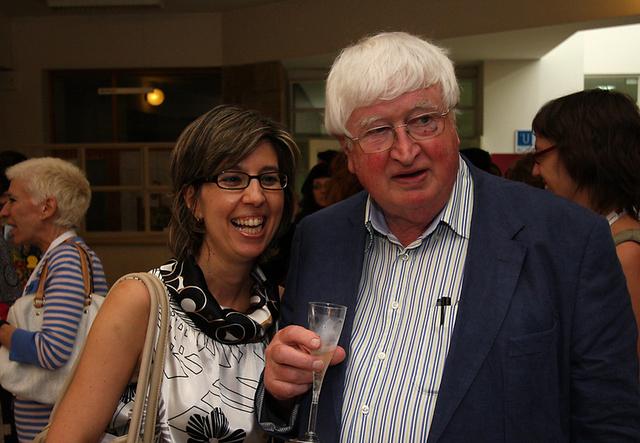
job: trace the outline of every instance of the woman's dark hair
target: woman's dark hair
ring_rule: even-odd
[[[538,112],[533,121],[533,129],[536,135],[550,140],[556,147],[560,159],[571,178],[579,188],[588,192],[592,209],[603,214],[612,210],[623,210],[637,218],[640,205],[640,112],[634,101],[622,93],[597,89],[574,93],[548,102]]]
[[[279,170],[287,175],[288,183],[284,190],[284,207],[280,225],[265,255],[273,248],[277,240],[287,229],[293,216],[295,191],[294,181],[296,164],[300,154],[297,146],[289,134],[278,124],[254,111],[228,105],[222,105],[214,108],[194,121],[182,132],[173,150],[170,169],[172,179],[173,203],[171,220],[169,224],[169,246],[176,258],[182,260],[191,255],[196,255],[202,245],[205,230],[203,225],[197,220],[185,200],[185,192],[192,185],[195,197],[199,196],[203,180],[237,164],[254,151],[261,142],[267,141],[272,144],[277,154]]]

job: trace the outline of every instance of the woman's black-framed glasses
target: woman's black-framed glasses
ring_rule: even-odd
[[[405,123],[394,126],[390,125],[384,125],[371,128],[367,130],[361,136],[353,138],[347,137],[350,141],[357,142],[363,152],[368,154],[382,152],[390,149],[393,145],[397,137],[396,130],[400,128],[404,128],[408,135],[415,141],[421,141],[434,138],[441,134],[445,127],[445,117],[449,114],[450,110],[448,109],[443,112],[432,112],[424,113],[408,119]]]
[[[287,186],[288,178],[285,173],[277,172],[268,172],[256,175],[252,175],[239,171],[224,171],[218,174],[201,180],[204,183],[215,183],[219,188],[227,190],[243,190],[249,186],[251,180],[256,179],[263,190],[282,190]]]
[[[543,155],[547,153],[556,149],[558,145],[551,145],[551,146],[547,148],[542,150],[534,151],[531,155],[533,159],[535,164],[540,164],[540,160]]]

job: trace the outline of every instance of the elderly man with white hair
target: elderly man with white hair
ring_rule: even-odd
[[[356,174],[366,191],[307,217],[296,229],[284,299],[282,328],[268,346],[263,381],[256,395],[257,417],[265,429],[277,436],[301,436],[306,425],[313,371],[323,367],[320,358],[310,353],[321,346],[319,337],[307,328],[307,301],[323,301],[349,306],[345,325],[320,395],[317,434],[325,442],[620,442],[640,442],[640,409],[635,324],[624,279],[605,220],[575,205],[519,183],[508,182],[472,167],[460,157],[455,114],[459,93],[453,66],[442,49],[420,38],[401,32],[377,34],[343,50],[333,65],[327,81],[325,125],[345,150],[350,171]]]

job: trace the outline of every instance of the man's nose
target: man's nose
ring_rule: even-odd
[[[417,155],[420,149],[419,145],[411,137],[408,132],[405,124],[394,127],[394,140],[390,152],[391,157],[403,164],[411,164]]]

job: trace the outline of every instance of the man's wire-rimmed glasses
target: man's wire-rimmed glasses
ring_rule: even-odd
[[[288,178],[286,174],[281,172],[267,172],[256,175],[252,175],[239,171],[224,171],[218,174],[201,180],[204,183],[214,183],[222,189],[229,190],[242,190],[248,187],[252,179],[257,180],[262,189],[267,190],[282,190],[287,186]]]
[[[405,123],[397,125],[381,125],[368,129],[361,135],[355,138],[347,137],[350,141],[357,142],[364,153],[376,153],[388,150],[392,147],[397,137],[396,130],[400,128],[404,128],[408,135],[415,141],[422,141],[437,137],[442,133],[445,127],[446,117],[449,114],[450,108],[443,112],[433,112],[423,113],[408,119]]]

